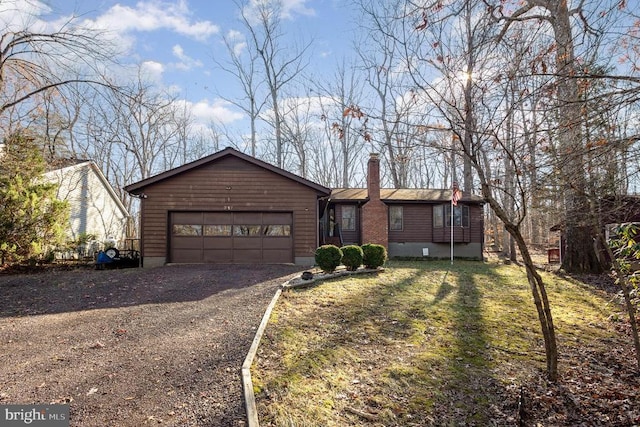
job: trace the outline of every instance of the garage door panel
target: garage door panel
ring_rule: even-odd
[[[202,249],[173,249],[172,252],[172,262],[183,263],[198,263],[202,262]]]
[[[241,263],[245,262],[250,263],[259,263],[263,262],[262,257],[263,251],[260,249],[248,250],[250,249],[235,249],[234,247],[233,254],[233,261],[236,262]]]
[[[287,263],[293,261],[293,219],[292,212],[170,212],[169,243],[169,262],[200,263]]]
[[[221,225],[233,224],[233,214],[230,212],[204,212],[204,224],[223,224]]]
[[[233,260],[232,256],[233,252],[228,249],[205,249],[203,252],[203,262],[210,263],[231,263]]]
[[[263,238],[263,249],[290,249],[292,245],[291,238]]]
[[[232,237],[205,237],[203,241],[203,247],[205,250],[210,249],[223,249],[231,251],[232,247]]]
[[[182,237],[174,236],[171,242],[172,248],[177,249],[202,249],[202,238],[198,236],[192,237]]]
[[[233,244],[233,250],[250,249],[262,249],[262,239],[258,237],[234,237]]]

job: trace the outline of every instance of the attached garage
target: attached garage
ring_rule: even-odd
[[[313,265],[315,249],[319,246],[320,199],[328,199],[331,190],[231,148],[228,148],[204,158],[127,186],[125,190],[140,200],[140,225],[141,253],[144,267],[150,267],[171,263],[294,263],[304,265]]]
[[[169,262],[184,263],[293,263],[292,212],[170,212],[171,221],[170,250]]]

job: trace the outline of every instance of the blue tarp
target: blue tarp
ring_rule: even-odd
[[[96,262],[99,264],[104,264],[113,262],[113,259],[107,255],[104,251],[99,251]]]

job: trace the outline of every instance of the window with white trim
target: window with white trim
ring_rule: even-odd
[[[356,227],[356,206],[350,205],[352,206],[342,206],[342,220],[341,222],[342,226],[342,230],[349,231],[355,231]]]
[[[393,231],[403,231],[403,207],[401,206],[393,205],[389,207],[389,229]]]
[[[442,205],[435,205],[433,208],[433,228],[451,227],[451,204],[444,204]],[[453,225],[456,227],[470,227],[469,210],[469,206],[459,204],[454,206],[453,217]]]

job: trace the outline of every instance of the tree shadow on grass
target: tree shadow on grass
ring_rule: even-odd
[[[497,404],[496,393],[500,387],[492,372],[492,364],[488,353],[489,343],[482,307],[482,293],[474,276],[463,269],[457,269],[455,264],[447,273],[455,284],[444,281],[440,288],[448,291],[451,296],[448,306],[452,316],[450,348],[443,348],[442,357],[437,363],[442,364],[442,383],[434,400],[431,421],[437,425],[490,425],[495,415],[492,408]],[[423,360],[426,369],[433,360]]]
[[[322,337],[310,344],[298,358],[292,360],[276,381],[281,385],[306,378],[324,378],[326,383],[334,370],[353,369],[350,375],[355,379],[352,383],[332,384],[328,389],[344,388],[337,394],[344,397],[343,401],[330,403],[347,418],[366,426],[372,420],[390,425],[490,425],[499,414],[495,413],[495,406],[503,406],[501,401],[506,391],[493,375],[491,358],[487,353],[489,342],[482,311],[482,293],[476,277],[478,269],[486,277],[488,268],[477,262],[465,269],[447,271],[442,279],[443,263],[407,264],[395,265],[396,270],[417,268],[402,274],[400,280],[389,280],[385,273],[380,275],[377,284],[355,289],[346,300],[322,308],[322,321],[331,332],[324,334],[318,319],[308,319],[310,323],[294,325]],[[264,387],[279,388],[275,382]],[[329,283],[320,286],[333,286]]]
[[[435,295],[435,298],[431,304],[434,305],[445,299],[455,288],[447,281],[449,275],[449,271],[447,270],[443,278]]]

